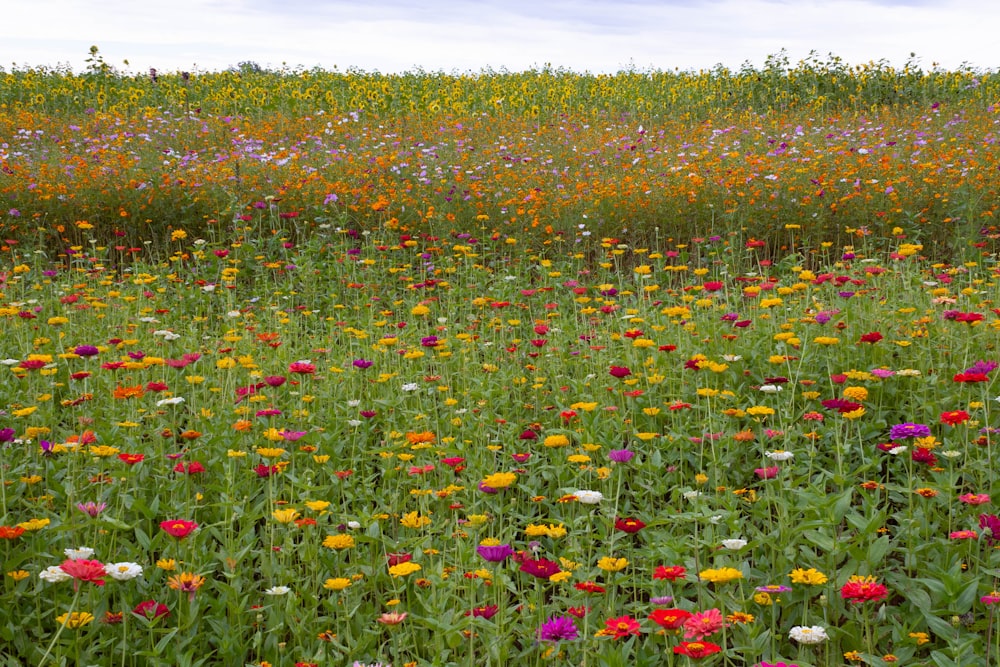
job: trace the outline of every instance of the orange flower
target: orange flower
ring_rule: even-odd
[[[118,386],[113,393],[113,397],[117,399],[140,398],[144,396],[145,392],[141,384],[136,386],[128,387]]]

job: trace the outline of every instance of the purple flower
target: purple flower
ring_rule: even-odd
[[[96,346],[90,345],[80,345],[75,348],[74,351],[75,354],[82,357],[87,357],[94,356],[99,354],[99,350]]]
[[[898,440],[908,438],[921,438],[930,436],[931,432],[928,426],[922,424],[910,423],[903,423],[892,426],[890,432],[890,440]]]
[[[990,545],[1000,540],[1000,519],[997,515],[983,514],[979,518],[979,524],[981,529],[988,529],[991,533],[985,536]]]
[[[569,641],[577,639],[579,635],[577,628],[572,618],[568,616],[554,616],[548,618],[541,626],[538,631],[538,640],[544,642],[550,642]]]
[[[355,368],[362,369],[366,369],[372,366],[373,362],[369,360],[363,359],[356,359],[351,363]]]
[[[616,449],[609,452],[608,456],[611,461],[619,463],[627,463],[633,458],[635,453],[628,449]]]
[[[107,506],[105,502],[97,503],[91,501],[84,503],[79,503],[76,505],[77,509],[95,519]]]
[[[499,545],[481,545],[477,547],[477,552],[485,561],[497,563],[502,562],[514,554],[514,549],[508,544],[503,544]]]
[[[336,203],[340,198],[334,193],[330,193],[325,196],[323,203],[325,205],[332,203]]]
[[[988,374],[998,367],[998,363],[993,361],[987,361],[979,360],[969,368],[963,372],[967,374],[975,373]]]
[[[0,442],[10,442],[14,440],[16,435],[16,431],[12,428],[4,428],[0,430]]]

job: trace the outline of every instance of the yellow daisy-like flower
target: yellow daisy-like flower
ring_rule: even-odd
[[[286,524],[290,523],[300,516],[300,514],[295,508],[283,508],[274,510],[273,517],[280,523]]]
[[[36,531],[46,527],[50,524],[50,519],[46,518],[39,518],[37,519],[32,519],[28,521],[17,524],[17,526],[27,531]]]
[[[813,339],[813,342],[818,345],[831,346],[839,344],[839,338],[833,337],[824,336],[820,336]]]
[[[69,613],[65,613],[57,617],[56,620],[60,624],[72,629],[76,629],[88,624],[89,623],[94,620],[94,616],[88,612],[73,612]]]
[[[542,444],[546,447],[553,448],[567,446],[570,444],[569,438],[567,436],[560,434],[548,435],[544,440]]]
[[[617,572],[623,570],[628,564],[628,560],[624,558],[616,558],[607,556],[601,558],[598,562],[597,567],[602,570],[608,572]]]
[[[286,450],[282,448],[274,448],[260,447],[256,449],[256,453],[262,457],[268,459],[273,458],[277,458],[281,456],[286,453]]]
[[[432,521],[429,517],[420,515],[416,510],[411,512],[407,513],[401,518],[400,523],[405,527],[415,529],[419,529],[431,524]]]
[[[517,477],[516,473],[506,472],[502,472],[489,475],[482,480],[482,485],[495,489],[500,489],[507,488],[516,481]]]
[[[350,579],[342,577],[338,577],[336,578],[331,578],[326,580],[324,584],[324,589],[335,591],[340,591],[345,589],[353,584]]]
[[[699,579],[713,583],[721,584],[743,578],[742,572],[736,568],[726,567],[716,569],[707,569],[699,573]]]
[[[325,538],[322,544],[325,547],[335,550],[342,550],[352,548],[355,546],[355,541],[353,536],[347,534],[341,533],[342,534],[330,535]]]
[[[317,501],[307,501],[304,503],[307,508],[314,511],[321,512],[327,509],[331,503],[328,501],[324,501],[321,500]]]
[[[389,568],[389,574],[394,577],[404,577],[419,571],[422,569],[420,565],[411,561],[400,563]]]
[[[799,568],[792,571],[789,575],[793,583],[809,585],[820,585],[825,584],[828,580],[827,576],[813,568],[805,569]]]

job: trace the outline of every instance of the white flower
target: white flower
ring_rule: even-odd
[[[804,644],[817,644],[830,639],[823,626],[794,626],[789,633],[789,637],[795,641]]]
[[[65,572],[58,566],[51,566],[39,573],[39,578],[50,583],[59,583],[73,578],[70,575]]]
[[[64,553],[68,559],[74,560],[87,559],[94,555],[95,551],[93,548],[85,547],[80,547],[75,549],[69,548],[64,549]]]
[[[782,391],[782,387],[778,385],[767,384],[760,387],[760,391],[766,393],[777,393]]]
[[[415,383],[406,383],[401,386],[401,390],[404,392],[416,392],[419,388],[419,384]]]
[[[357,407],[360,405],[361,401],[357,399],[352,399],[347,402],[348,407]]]
[[[590,490],[578,490],[573,494],[576,499],[580,503],[592,505],[600,503],[603,499],[603,495],[601,492]]]
[[[348,420],[347,424],[352,427],[357,427],[361,425],[363,421],[356,419],[350,419],[352,420]]]
[[[740,355],[726,354],[721,357],[728,362],[733,362],[740,361],[743,357]]]
[[[118,563],[109,563],[105,565],[105,572],[112,578],[118,581],[127,581],[138,577],[143,574],[143,568],[139,564],[132,562],[122,562]]]
[[[771,460],[780,462],[785,461],[792,459],[795,455],[791,452],[782,450],[777,450],[773,451],[767,452],[766,451],[765,456]]]
[[[147,317],[143,317],[139,318],[139,321],[145,323],[160,323],[158,322],[160,321],[155,318],[150,316],[145,316]]]
[[[683,497],[688,500],[695,500],[703,494],[699,491],[693,490],[689,491],[683,493]]]
[[[231,318],[235,318],[240,317],[241,313],[239,310],[232,310],[227,312],[227,317]]]
[[[0,365],[9,366],[17,366],[22,362],[17,359],[8,358],[0,361]]]
[[[727,539],[722,541],[721,543],[724,548],[731,550],[739,550],[746,546],[748,542],[744,539],[735,538],[733,539]]]
[[[201,287],[202,291],[210,293],[215,291],[216,287],[217,286],[213,284],[209,284]]]
[[[954,450],[947,450],[940,452],[943,457],[950,458],[957,458],[962,456],[964,454],[960,451]]]
[[[264,594],[272,596],[281,596],[290,593],[291,589],[287,586],[275,586],[265,590]]]
[[[177,340],[181,337],[180,335],[168,330],[155,330],[152,335],[162,337],[167,341]]]
[[[897,375],[903,377],[916,377],[921,375],[921,371],[914,369],[902,369],[897,371]]]
[[[163,399],[157,402],[155,406],[159,407],[171,405],[177,405],[184,402],[185,399],[182,397],[170,397],[172,398]]]
[[[888,453],[892,455],[896,455],[907,452],[907,446],[898,446],[892,448],[888,450]]]
[[[356,530],[361,528],[361,524],[359,522],[355,521],[348,521],[346,525],[347,525],[348,528],[352,530]]]

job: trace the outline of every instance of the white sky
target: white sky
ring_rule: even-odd
[[[82,71],[91,44],[98,45],[106,62],[122,70],[141,73],[154,66],[162,72],[220,70],[248,60],[267,67],[316,67],[388,72],[414,71],[478,72],[484,68],[517,71],[549,64],[579,72],[615,72],[626,68],[699,70],[720,64],[736,70],[746,61],[759,68],[767,56],[785,49],[793,65],[814,50],[823,58],[832,53],[851,65],[884,59],[900,68],[914,52],[925,71],[935,65],[951,70],[965,64],[981,70],[1000,70],[1000,0],[631,0],[624,2],[577,0],[1,0],[0,68],[67,65]]]

